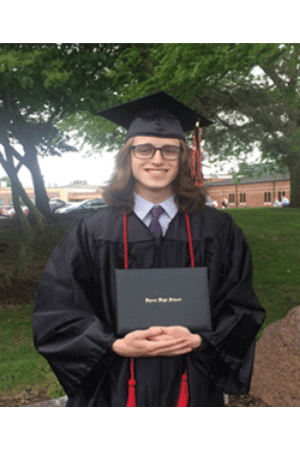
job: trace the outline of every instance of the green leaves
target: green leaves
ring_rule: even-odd
[[[259,147],[264,157],[287,164],[289,154],[300,152],[298,133],[300,126],[300,99],[299,92],[300,44],[234,43],[194,43],[190,44],[170,43],[160,43],[152,44],[137,43],[129,44],[0,44],[0,109],[9,115],[9,120],[15,120],[21,110],[26,121],[39,121],[43,123],[51,117],[54,125],[75,133],[96,150],[108,144],[113,149],[115,141],[119,143],[125,133],[113,124],[95,117],[96,111],[163,89],[214,121],[214,125],[203,130],[205,145],[211,152],[223,158],[243,152],[250,153],[254,145]]]
[[[27,76],[22,76],[19,81],[22,88],[26,89],[31,88],[34,86],[34,81],[31,77]]]

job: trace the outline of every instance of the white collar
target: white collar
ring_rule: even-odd
[[[134,192],[134,206],[133,210],[136,215],[143,221],[153,206],[157,206],[155,204],[145,199]],[[172,220],[178,211],[178,207],[175,202],[175,198],[174,194],[166,200],[160,203],[160,204],[164,209],[166,213]]]

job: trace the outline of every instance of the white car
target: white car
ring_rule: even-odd
[[[65,207],[72,204],[71,202],[66,202],[59,198],[50,198],[49,200],[49,204],[50,212],[54,212],[58,209],[64,207]]]
[[[206,200],[205,205],[208,206],[215,208],[216,208],[216,205],[214,201],[211,201],[213,200],[209,197],[206,197]]]
[[[10,217],[16,217],[16,213],[14,207],[12,206],[6,206],[1,209],[1,213],[3,216]],[[21,209],[22,209],[24,214],[28,215],[29,214],[29,210],[27,206],[23,205],[21,205]]]
[[[92,199],[86,200],[79,202],[73,203],[70,205],[63,207],[60,208],[55,211],[56,214],[75,214],[90,213],[96,211],[97,209],[105,206],[104,200],[101,198],[95,198],[97,199]]]

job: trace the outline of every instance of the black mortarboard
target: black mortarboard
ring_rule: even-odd
[[[166,138],[176,138],[185,140],[184,132],[190,131],[194,129],[196,123],[199,122],[201,127],[212,124],[212,122],[171,96],[162,91],[149,95],[123,104],[100,112],[98,114],[113,122],[124,127],[128,130],[126,140],[137,135],[156,136]]]

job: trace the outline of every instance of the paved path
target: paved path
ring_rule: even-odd
[[[28,405],[25,406],[27,407],[63,407],[66,405],[67,397],[68,396],[64,396],[59,398],[41,402],[35,403]]]

